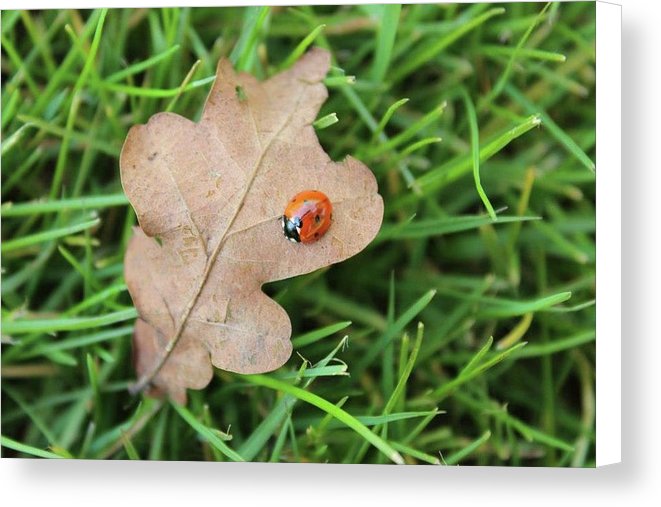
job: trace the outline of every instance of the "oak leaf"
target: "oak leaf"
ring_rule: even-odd
[[[157,113],[145,124],[131,127],[120,156],[122,186],[137,214],[140,227],[135,229],[125,256],[125,280],[139,314],[133,338],[135,367],[139,376],[133,392],[147,389],[150,395],[167,395],[185,404],[187,388],[203,389],[212,378],[213,366],[242,374],[272,371],[285,363],[291,355],[291,324],[285,310],[260,290],[264,283],[304,274],[346,259],[364,249],[379,231],[384,207],[374,176],[366,166],[350,156],[340,163],[332,161],[320,145],[312,124],[328,93],[322,82],[331,62],[327,51],[313,48],[289,69],[262,82],[247,73],[236,73],[227,59],[221,60],[199,123],[171,113]],[[327,233],[317,242],[306,244],[287,241],[279,219],[292,196],[306,189],[321,190],[333,204],[333,222]]]

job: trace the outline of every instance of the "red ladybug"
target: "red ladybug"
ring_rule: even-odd
[[[288,204],[281,219],[285,237],[293,242],[311,243],[316,241],[322,237],[331,225],[332,217],[332,205],[328,197],[322,192],[315,190],[306,190],[295,195]]]

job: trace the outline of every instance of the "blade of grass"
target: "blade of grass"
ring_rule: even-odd
[[[188,85],[198,68],[201,63],[201,60],[196,60],[183,80],[180,86],[179,85],[178,91],[168,104],[165,110],[167,112],[171,112],[174,108],[177,102],[181,96],[186,90]]]
[[[135,447],[126,433],[122,433],[122,442],[125,450],[130,460],[139,460],[141,459]]]
[[[474,106],[466,89],[462,87],[461,92],[467,114],[470,133],[471,143],[472,162],[474,179],[476,189],[492,220],[496,221],[496,214],[482,186],[480,178],[480,154],[479,131],[477,121],[477,115]]]
[[[339,331],[344,329],[353,323],[350,321],[346,321],[342,322],[339,322],[301,335],[292,339],[293,348],[299,348],[316,342],[322,339],[332,335]]]
[[[266,443],[292,411],[298,400],[294,395],[286,395],[279,399],[272,410],[262,421],[248,438],[244,442],[239,448],[239,452],[246,460],[251,461],[255,458]],[[327,366],[340,350],[346,346],[347,339],[345,336],[331,352],[314,366],[319,368]],[[303,387],[307,388],[315,381],[314,376],[303,383]]]
[[[420,411],[398,412],[385,415],[372,416],[370,415],[355,415],[354,417],[361,423],[368,427],[374,427],[375,434],[378,428],[390,423],[423,417],[434,416],[444,413],[444,411],[433,410],[431,411]],[[344,427],[344,423],[336,419],[333,419],[324,426],[328,429],[336,429]],[[307,419],[299,418],[299,425],[302,427],[308,427],[319,419],[316,418]],[[368,445],[370,443],[365,442],[363,442]]]
[[[547,112],[534,104],[512,85],[506,85],[505,90],[506,94],[515,101],[520,104],[527,113],[533,113],[539,116],[544,124],[551,134],[567,151],[575,157],[587,168],[592,171],[595,171],[595,164],[571,137],[549,116]]]
[[[454,465],[458,463],[475,451],[485,443],[491,438],[491,432],[487,429],[481,436],[459,451],[452,454],[445,459],[445,465]]]
[[[289,372],[277,375],[276,378],[283,379],[296,379],[329,376],[348,376],[347,367],[345,363],[340,365],[333,365],[321,367],[317,367],[307,368],[303,373],[295,372]]]
[[[0,40],[3,48],[6,52],[13,65],[16,67],[16,75],[22,75],[31,93],[34,97],[38,97],[40,93],[40,90],[30,72],[11,41],[2,33]]]
[[[173,402],[169,405],[171,405],[175,410],[198,434],[229,459],[235,462],[243,462],[245,460],[240,454],[233,450],[224,442],[209,428],[196,419],[194,415],[185,407]]]
[[[97,316],[73,318],[37,319],[9,320],[3,320],[2,325],[3,333],[11,335],[30,333],[48,333],[60,331],[69,331],[87,329],[104,326],[133,319],[138,316],[137,311],[133,308]]]
[[[382,412],[381,418],[385,419],[380,427],[375,429],[375,431],[381,430],[381,437],[386,438],[388,434],[388,417],[391,413],[399,401],[403,399],[407,383],[418,355],[424,334],[424,325],[419,321],[416,335],[416,339],[413,349],[404,366],[401,374],[396,385],[391,394]],[[352,461],[361,463],[367,450],[367,442],[359,450],[357,454]],[[408,338],[405,333],[402,344],[408,343]],[[426,416],[430,414],[423,414]]]
[[[385,348],[387,344],[403,331],[404,327],[410,323],[431,301],[434,297],[437,291],[433,289],[424,294],[405,311],[379,338],[365,353],[360,361],[352,369],[352,374],[358,376],[368,367]]]
[[[439,458],[433,456],[415,449],[404,444],[396,442],[392,443],[393,448],[404,454],[412,457],[424,462],[434,465],[441,465]]]
[[[65,170],[69,153],[69,146],[71,139],[71,133],[74,129],[74,122],[76,118],[80,101],[80,95],[94,64],[100,43],[104,24],[109,9],[102,9],[97,24],[90,50],[82,70],[75,84],[71,95],[72,99],[67,118],[65,128],[65,134],[62,139],[51,186],[50,199],[55,199],[60,193]]]
[[[13,148],[18,147],[23,139],[31,128],[36,127],[30,123],[26,123],[14,132],[9,138],[5,139],[2,145],[0,152],[3,157],[7,155]]]
[[[340,89],[355,109],[358,114],[372,132],[376,132],[378,125],[370,112],[355,91],[351,88],[345,86]],[[399,171],[408,187],[413,189],[415,193],[419,193],[419,189],[415,181],[415,178],[406,164],[400,161],[397,165]],[[381,131],[377,136],[378,140],[383,143],[389,142],[389,138]]]
[[[371,144],[373,144],[383,131],[385,127],[388,123],[396,110],[403,105],[407,103],[411,99],[407,98],[403,98],[390,105],[386,111],[376,127],[373,131],[371,140]]]
[[[35,165],[38,161],[42,159],[44,152],[41,147],[37,147],[12,173],[2,184],[1,193],[3,197],[19,183],[24,179],[26,175]]]
[[[114,295],[121,293],[127,290],[127,286],[123,283],[118,283],[100,291],[90,296],[77,304],[62,312],[62,315],[67,316],[76,316],[84,310],[101,303],[105,302]]]
[[[2,386],[2,391],[12,399],[29,418],[33,424],[52,446],[57,444],[57,438],[50,428],[49,424],[47,423],[34,407],[27,403],[27,402],[18,391],[5,382]]]
[[[479,49],[481,53],[489,56],[493,55],[500,56],[508,56],[512,57],[516,52],[518,57],[561,63],[566,61],[566,56],[560,53],[531,48],[523,48],[519,49],[517,54],[517,48],[507,47],[509,46],[487,45],[482,45]]]
[[[416,142],[412,143],[400,152],[400,157],[403,158],[420,149],[431,144],[434,144],[442,142],[442,137],[428,137]]]
[[[79,58],[76,51],[71,48],[62,62],[57,67],[56,71],[48,80],[44,88],[38,93],[34,95],[36,101],[29,114],[40,118],[50,99],[56,92],[56,90],[61,89],[64,85],[64,81],[67,74],[71,72],[71,68]],[[101,9],[96,9],[91,14],[81,32],[80,36],[80,40],[85,40],[99,28],[99,22],[101,17],[107,12]]]
[[[541,219],[541,217],[529,216],[497,216],[494,222],[490,216],[478,215],[480,216],[457,216],[445,218],[405,222],[406,227],[400,227],[400,224],[384,224],[375,241],[377,243],[390,240],[423,238],[427,237],[444,235],[461,232],[478,228],[484,225],[491,224],[517,223]]]
[[[192,81],[183,88],[179,87],[167,89],[153,88],[147,88],[116,83],[100,82],[99,86],[109,90],[134,96],[154,98],[170,98],[206,85],[211,83],[215,80],[215,76],[211,76],[197,80]]]
[[[486,307],[479,311],[479,315],[483,317],[509,317],[522,315],[546,310],[550,307],[561,303],[567,300],[571,297],[572,293],[569,291],[562,292],[548,296],[527,300],[515,300],[504,298],[499,298],[484,296],[477,294],[466,294],[457,290],[440,287],[437,290],[442,294],[464,300],[476,302]]]
[[[486,354],[490,351],[493,344],[493,338],[494,337],[490,336],[485,344],[470,360],[459,373],[458,377],[469,373],[477,367],[480,363]]]
[[[536,441],[557,449],[569,452],[574,452],[573,446],[559,439],[546,434],[524,423],[501,408],[494,410],[492,405],[487,406],[483,403],[464,394],[459,393],[455,393],[455,398],[465,405],[470,407],[474,410],[481,410],[487,413],[495,419],[503,422],[510,426],[520,434],[528,441]]]
[[[594,341],[596,337],[594,330],[586,330],[560,340],[555,340],[545,344],[540,344],[530,345],[518,353],[516,357],[523,358],[535,357],[549,355],[559,352],[573,349],[587,343]]]
[[[459,25],[456,29],[432,42],[433,43],[424,42],[419,49],[408,55],[406,61],[392,72],[390,78],[392,82],[397,82],[411,74],[420,67],[428,62],[433,61],[434,57],[461,37],[484,23],[493,17],[504,13],[505,9],[501,7],[497,7],[489,10],[465,23]]]
[[[251,383],[289,394],[326,412],[330,414],[350,428],[357,432],[360,436],[386,455],[391,460],[397,464],[404,464],[402,456],[385,441],[371,431],[363,424],[347,412],[317,395],[291,385],[263,375],[246,375],[245,378]]]
[[[250,70],[255,55],[257,39],[264,23],[270,11],[270,6],[265,6],[261,7],[255,6],[245,7],[244,21],[240,33],[240,37],[229,58],[235,65],[235,69],[245,71]]]
[[[522,339],[522,338],[528,330],[533,319],[533,313],[525,313],[519,323],[506,335],[506,336],[499,340],[496,346],[496,350],[502,350],[510,347]]]
[[[278,71],[282,71],[290,67],[301,57],[308,47],[312,44],[319,34],[323,31],[326,26],[325,24],[320,24],[309,33],[295,48],[281,64],[278,68]]]
[[[395,368],[395,357],[394,343],[390,342],[385,348],[382,357],[382,380],[381,385],[383,396],[389,396],[392,392],[394,388]],[[391,327],[395,319],[396,295],[395,272],[391,270],[388,291],[388,302],[386,318],[387,327]],[[405,333],[403,339],[407,338]]]
[[[83,145],[89,145],[101,152],[111,156],[118,156],[120,151],[120,145],[98,139],[88,133],[88,134],[73,130],[69,131],[63,128],[33,116],[28,115],[18,114],[17,119],[22,122],[31,124],[43,131],[57,136],[63,138],[68,135],[71,140]]]
[[[437,388],[432,391],[431,395],[436,403],[454,392],[457,388],[479,376],[497,364],[503,361],[515,352],[526,345],[526,342],[522,342],[511,348],[493,355],[492,357],[481,364],[472,368],[470,371],[464,372],[456,377]]]
[[[391,413],[394,408],[404,394],[405,388],[411,374],[419,353],[424,334],[424,324],[420,321],[417,328],[416,339],[414,343],[413,348],[395,388],[387,402],[383,410],[383,415],[387,415]]]
[[[387,74],[391,59],[392,51],[395,41],[402,6],[397,4],[381,5],[381,14],[375,40],[375,53],[370,73],[370,79],[375,82],[379,82],[383,81]]]
[[[64,237],[95,227],[100,223],[100,218],[95,219],[80,223],[37,233],[3,242],[0,248],[1,253],[7,253]]]
[[[56,200],[52,201],[44,200],[19,203],[5,202],[0,209],[0,212],[3,218],[22,216],[32,216],[42,214],[59,212],[65,210],[96,210],[111,207],[128,205],[128,200],[124,193],[116,194],[93,196],[88,196],[77,198]]]
[[[437,168],[431,170],[416,180],[425,193],[437,190],[442,186],[449,184],[471,170],[472,166],[472,153],[460,156],[449,162]],[[532,115],[526,119],[526,121],[501,134],[480,149],[480,162],[482,163],[491,158],[514,140],[521,136],[532,129],[540,125],[541,121],[539,115]]]
[[[313,122],[313,127],[317,130],[321,130],[326,128],[338,122],[339,120],[336,113],[331,113]]]
[[[375,145],[372,149],[367,152],[366,157],[375,158],[389,150],[393,150],[402,144],[408,141],[422,130],[441,116],[448,103],[443,102],[410,125],[406,130],[382,143]]]
[[[124,448],[124,442],[126,438],[131,439],[145,428],[155,415],[158,414],[163,406],[163,401],[150,398],[146,398],[141,400],[134,414],[126,421],[118,425],[95,439],[90,446],[90,453],[97,459],[107,459],[119,451]],[[82,416],[86,414],[88,401],[87,399],[83,399],[80,407]],[[73,433],[72,438],[76,435]]]
[[[4,447],[33,456],[37,457],[55,459],[60,459],[64,457],[49,451],[42,450],[26,444],[21,443],[3,435],[0,438],[0,444]]]
[[[74,337],[56,341],[57,342],[38,343],[36,347],[19,356],[20,358],[25,359],[47,354],[54,352],[81,348],[100,343],[131,335],[134,329],[134,325],[129,325],[118,328],[82,336]]]
[[[133,64],[104,78],[105,82],[114,83],[121,81],[127,77],[144,71],[154,66],[163,60],[168,58],[175,53],[182,47],[178,44],[175,45],[160,53],[139,62]]]
[[[523,46],[527,41],[534,29],[540,21],[551,4],[549,1],[542,9],[527,29],[517,44],[509,59],[505,69],[494,86],[491,92],[487,95],[483,101],[483,104],[487,104],[499,96],[508,81],[513,65],[520,53]],[[483,107],[481,103],[480,110]]]

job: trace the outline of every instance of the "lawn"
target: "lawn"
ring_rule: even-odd
[[[27,11],[2,11],[2,453],[3,457],[371,463],[591,467],[595,462],[595,3],[458,4]],[[322,145],[335,161],[351,154],[369,166],[376,175],[385,205],[384,223],[376,239],[356,257],[310,274],[267,285],[264,290],[286,309],[292,322],[294,353],[285,366],[275,372],[246,376],[218,370],[207,389],[190,392],[187,406],[128,393],[135,379],[130,348],[136,312],[123,279],[123,257],[137,219],[120,185],[118,159],[128,128],[163,110],[198,120],[221,56],[262,80],[289,66],[311,46],[327,48],[333,63],[325,82],[330,94],[314,125]]]

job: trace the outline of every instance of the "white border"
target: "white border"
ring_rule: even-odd
[[[429,467],[293,466],[200,464],[194,463],[98,462],[54,462],[4,459],[0,461],[0,499],[7,505],[91,505],[100,506],[137,505],[182,506],[196,502],[232,505],[249,505],[258,497],[271,506],[307,502],[317,505],[353,505],[362,500],[378,505],[440,503],[462,505],[525,505],[546,506],[592,504],[603,506],[650,505],[650,498],[659,497],[658,458],[661,454],[661,413],[659,400],[661,341],[658,337],[659,296],[656,284],[661,277],[658,212],[658,192],[661,182],[658,160],[661,74],[658,55],[661,39],[654,3],[647,0],[621,0],[624,5],[623,49],[624,79],[624,159],[627,172],[623,181],[623,258],[623,321],[626,327],[626,345],[623,349],[624,367],[624,463],[596,470],[473,468],[440,469]],[[222,0],[122,0],[57,0],[53,1],[3,0],[1,8],[107,7],[223,4]],[[599,309],[604,298],[602,292],[616,277],[602,269],[601,253],[598,249],[598,273]],[[600,195],[599,214],[604,206],[621,203],[615,182]],[[600,327],[620,330],[620,307],[610,316],[599,310]],[[248,1],[253,4],[345,3],[292,0]],[[599,229],[598,241],[612,239],[604,246],[620,251],[620,243]],[[603,176],[607,166],[598,146],[597,163]],[[598,422],[598,442],[605,438],[604,429]],[[599,376],[598,397],[606,392]],[[615,222],[619,241],[620,215]],[[619,292],[620,280],[610,288]],[[603,119],[603,111],[597,107],[598,119]],[[598,366],[605,356],[598,356]],[[598,64],[600,73],[606,69]]]
[[[596,6],[597,31],[596,52],[596,105],[597,109],[596,152],[597,233],[596,238],[597,263],[596,330],[597,343],[596,364],[596,458],[597,467],[621,462],[621,190],[621,23],[622,9],[620,5],[599,1]]]

